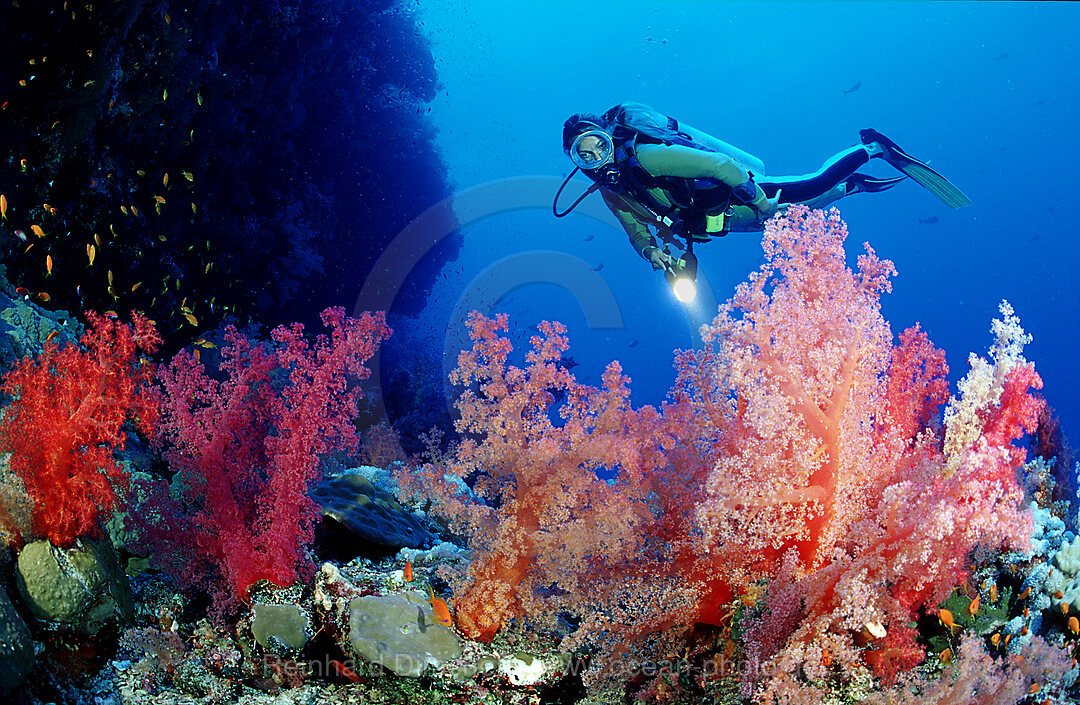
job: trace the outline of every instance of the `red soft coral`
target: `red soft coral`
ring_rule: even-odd
[[[152,426],[157,414],[146,393],[154,372],[148,361],[138,359],[138,350],[155,351],[161,340],[152,324],[140,314],[133,314],[134,329],[113,317],[103,318],[90,311],[87,316],[89,326],[81,341],[82,347],[48,342],[39,358],[25,358],[4,376],[3,391],[16,397],[0,419],[0,450],[11,453],[10,466],[21,478],[34,503],[32,531],[59,546],[68,546],[80,535],[94,535],[100,531],[100,519],[112,512],[116,498],[114,483],[125,484],[128,476],[112,455],[126,442],[122,426],[132,416],[148,431]]]
[[[221,608],[246,595],[251,585],[264,579],[283,586],[291,584],[310,561],[303,550],[311,542],[318,509],[306,492],[318,475],[318,455],[337,448],[356,450],[357,440],[353,424],[361,391],[353,382],[371,374],[363,365],[390,332],[381,315],[363,314],[359,319],[346,317],[342,308],[330,308],[321,315],[331,334],[318,336],[313,347],[304,338],[302,325],[281,326],[273,331],[274,347],[254,345],[232,327],[227,330],[220,368],[225,377],[220,381],[206,374],[203,365],[187,352],[180,352],[160,374],[163,387],[161,436],[158,440],[168,445],[167,458],[184,482],[189,515],[195,525],[177,537],[188,550],[174,557],[171,567],[187,583],[201,583],[215,593]]]

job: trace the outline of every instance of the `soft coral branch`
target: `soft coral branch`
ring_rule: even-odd
[[[321,315],[330,335],[320,335],[309,345],[299,324],[275,328],[272,347],[254,344],[231,327],[227,330],[220,368],[225,377],[219,380],[207,375],[203,365],[187,352],[181,352],[161,371],[163,419],[159,441],[167,446],[167,458],[186,483],[194,529],[187,535],[187,551],[173,567],[189,582],[208,584],[224,605],[247,595],[250,586],[261,579],[288,586],[310,565],[303,549],[311,542],[318,510],[306,492],[317,477],[319,455],[334,449],[357,449],[354,421],[361,392],[358,382],[370,374],[364,364],[390,332],[381,315],[364,314],[359,318],[346,317],[342,308],[330,308]]]
[[[113,484],[124,485],[128,477],[112,454],[125,444],[124,424],[131,416],[148,432],[156,419],[156,411],[147,394],[153,371],[149,361],[138,358],[139,351],[152,352],[161,342],[152,324],[144,316],[133,314],[134,327],[89,312],[87,332],[81,337],[81,346],[47,343],[39,358],[25,358],[4,376],[4,391],[16,397],[0,420],[0,449],[11,454],[10,466],[20,477],[34,504],[32,532],[60,546],[68,546],[79,536],[100,533],[100,519],[113,511],[117,495]]]

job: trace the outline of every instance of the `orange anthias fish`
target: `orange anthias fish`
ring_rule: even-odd
[[[51,255],[47,255],[46,260],[46,276],[52,275],[53,267],[53,261]]]
[[[0,216],[3,220],[7,220],[7,209],[8,205],[6,195],[0,193]]]
[[[407,560],[403,570],[403,579],[407,582],[411,582],[413,579],[413,568],[412,570],[411,560]]]
[[[954,627],[956,626],[954,620],[952,613],[946,609],[939,609],[939,618],[943,625],[949,628],[951,634]]]
[[[980,605],[980,599],[977,594],[975,598],[971,600],[968,610],[969,615],[974,616],[978,612]]]
[[[1068,621],[1068,625],[1069,631],[1076,635],[1080,635],[1080,620],[1075,616],[1070,616]]]
[[[433,589],[429,584],[429,590],[431,593],[431,599],[428,601],[431,603],[436,620],[445,626],[453,628],[453,620],[447,603],[441,598],[434,596]]]

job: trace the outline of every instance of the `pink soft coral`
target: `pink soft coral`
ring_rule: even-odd
[[[321,315],[331,334],[318,336],[313,347],[304,340],[302,325],[280,326],[273,331],[274,346],[253,345],[232,327],[228,329],[220,367],[225,376],[221,381],[207,375],[202,364],[187,352],[180,352],[160,374],[163,386],[161,440],[168,446],[167,458],[183,480],[193,526],[172,537],[187,542],[187,550],[173,566],[187,581],[208,584],[223,605],[245,596],[253,583],[264,579],[283,586],[291,584],[310,561],[303,552],[312,539],[317,507],[306,492],[318,475],[318,456],[336,448],[356,450],[357,438],[353,424],[361,391],[353,382],[371,374],[363,365],[390,332],[381,315],[365,314],[358,319],[346,317],[341,308],[330,308]]]
[[[677,354],[677,383],[661,410],[629,408],[627,380],[614,362],[599,389],[579,384],[560,361],[568,342],[560,325],[545,322],[523,369],[510,365],[505,319],[471,318],[473,349],[462,354],[455,380],[469,388],[459,401],[460,431],[470,434],[447,467],[428,468],[424,478],[477,551],[468,575],[456,587],[458,617],[466,634],[488,639],[506,619],[524,614],[543,620],[568,610],[583,619],[565,646],[593,645],[609,674],[616,655],[650,658],[696,622],[724,624],[736,607],[733,596],[758,594],[762,583],[771,583],[763,614],[746,624],[749,653],[765,673],[801,673],[818,680],[838,669],[850,674],[867,671],[862,632],[891,634],[868,659],[883,677],[920,659],[908,625],[922,608],[944,598],[963,577],[969,551],[979,543],[1019,546],[1031,530],[1014,473],[1024,454],[1010,443],[1032,427],[1039,406],[1026,391],[1040,382],[1018,355],[1024,336],[1011,319],[1000,325],[993,367],[983,364],[946,415],[947,454],[931,424],[946,393],[944,356],[916,326],[902,334],[898,348],[879,307],[895,269],[868,247],[853,272],[845,263],[846,227],[837,214],[793,207],[765,229],[765,263],[703,329],[704,348]],[[819,694],[796,677],[775,677],[760,684],[759,701],[812,702]],[[474,502],[441,481],[442,472],[476,478]],[[618,470],[614,482],[601,482],[591,469]]]
[[[112,454],[125,444],[124,422],[133,417],[148,432],[157,415],[146,394],[154,370],[147,360],[138,358],[139,351],[152,352],[161,342],[152,324],[140,314],[133,314],[134,327],[122,324],[114,317],[103,318],[92,312],[87,314],[88,328],[80,340],[82,347],[48,342],[39,358],[25,358],[4,376],[3,391],[16,397],[0,419],[0,450],[11,453],[10,466],[20,477],[34,504],[31,531],[58,546],[69,546],[78,536],[100,534],[100,520],[114,510],[117,486],[124,487],[129,477]]]
[[[796,561],[788,577],[802,596],[803,614],[769,664],[774,673],[801,668],[813,679],[825,675],[825,662],[852,672],[862,669],[862,650],[852,637],[868,627],[896,630],[917,616],[919,609],[942,599],[963,579],[967,553],[979,543],[1020,546],[1031,530],[1014,473],[1024,454],[1009,443],[1033,427],[1038,405],[1026,392],[1040,383],[1032,370],[1022,366],[1005,378],[1004,393],[982,399],[960,417],[972,420],[950,468],[934,433],[924,427],[944,397],[943,358],[916,329],[905,333],[895,349],[877,301],[894,269],[867,247],[855,273],[846,268],[842,244],[847,232],[839,216],[796,207],[769,224],[765,236],[766,263],[736,294],[704,334],[717,349],[708,359],[707,370],[688,368],[683,374],[710,380],[713,388],[699,388],[697,398],[728,395],[735,407],[723,433],[728,449],[709,475],[707,499],[698,506],[698,515],[719,569],[736,581],[779,578],[777,566]],[[779,678],[758,695],[764,701],[794,697],[792,681]],[[890,649],[910,652],[914,645],[892,640]]]

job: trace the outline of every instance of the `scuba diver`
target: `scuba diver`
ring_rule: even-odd
[[[853,193],[885,191],[908,176],[954,209],[971,204],[970,199],[929,165],[905,153],[899,146],[872,128],[860,131],[861,143],[835,154],[814,173],[801,176],[767,177],[763,162],[755,156],[642,104],[627,102],[615,106],[601,116],[578,112],[563,123],[563,149],[576,166],[555,195],[553,210],[556,217],[564,217],[596,189],[627,232],[634,250],[657,270],[662,269],[680,301],[693,300],[697,266],[693,245],[734,232],[761,231],[770,216],[794,203],[817,209]],[[566,211],[558,211],[558,200],[564,188],[579,169],[594,182]],[[880,158],[902,172],[898,177],[876,178],[856,171],[873,158]],[[672,248],[683,252],[672,256]]]

